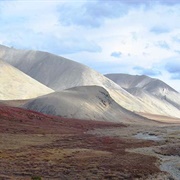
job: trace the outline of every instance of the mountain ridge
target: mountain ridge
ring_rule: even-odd
[[[141,75],[132,75],[124,74],[118,73],[120,74],[110,74],[104,75],[107,77],[114,81],[114,82],[118,84],[129,92],[134,95],[135,92],[131,91],[134,88],[141,90],[141,94],[142,92],[146,94],[148,93],[161,100],[165,101],[175,107],[179,110],[180,110],[180,93],[171,87],[169,85],[158,79],[147,77],[149,76]]]
[[[57,91],[66,89],[77,86],[88,85],[100,85],[106,87],[106,86],[110,87],[110,86],[116,89],[122,89],[118,85],[106,78],[104,76],[88,67],[77,62],[64,58],[63,57],[46,52],[41,51],[23,50],[19,50],[12,48],[5,47],[7,48],[0,49],[0,58],[3,58],[7,62],[25,73],[43,84]],[[80,79],[75,79],[76,75],[82,78]],[[88,74],[91,78],[87,79],[86,74]],[[70,74],[73,79],[67,78]],[[92,77],[95,73],[96,78]]]
[[[155,86],[149,85],[149,83],[159,83],[169,90],[176,92],[178,92],[178,91],[169,86],[169,85],[158,79],[149,77],[150,76],[142,75],[133,75],[121,73],[113,73],[109,74],[106,74],[104,75],[118,84],[122,87],[126,89],[128,89],[134,87],[139,87],[148,91],[150,91],[150,87],[151,88],[153,87],[155,90]]]

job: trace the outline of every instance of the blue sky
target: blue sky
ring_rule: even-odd
[[[87,1],[83,0],[66,1],[46,0],[37,1],[33,0],[20,1],[14,0],[10,1],[4,0],[0,0],[0,44],[10,46],[21,49],[30,49],[46,51],[63,56],[87,65],[104,74],[109,73],[145,74],[155,78],[161,79],[179,91],[180,89],[180,0],[104,0],[92,0]]]

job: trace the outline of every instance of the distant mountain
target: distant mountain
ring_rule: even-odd
[[[149,76],[143,75],[134,75],[124,74],[118,73],[120,74],[106,74],[105,76],[107,77],[122,87],[126,89],[137,87],[145,90],[155,95],[158,95],[166,90],[172,91],[174,92],[178,92],[171,87],[162,81],[158,79],[147,77]]]
[[[116,122],[125,122],[127,123],[143,121],[147,121],[146,119],[139,116],[132,112],[125,109],[118,104],[111,98],[109,94],[104,88],[97,86],[83,86],[81,87],[77,87],[59,92],[52,93],[29,101],[24,107],[25,108],[47,114],[58,115],[62,117],[81,119],[90,120],[96,120]]]
[[[142,97],[140,98],[145,99],[145,96],[151,96],[151,101],[156,103],[154,104],[158,106],[159,106],[154,99],[154,98],[158,98],[162,103],[166,102],[166,108],[168,104],[170,104],[180,110],[180,93],[162,81],[158,79],[151,78],[147,76],[143,75],[139,76],[139,75],[117,74],[106,74],[108,75],[104,75],[125,89],[133,95],[137,97]],[[170,109],[169,109],[170,111],[172,110]]]
[[[0,100],[7,100],[24,99],[28,99],[37,97],[43,95],[53,92],[54,91],[44,85],[33,79],[17,69],[6,63],[2,61],[0,61]]]

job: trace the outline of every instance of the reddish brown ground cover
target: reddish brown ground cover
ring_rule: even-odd
[[[176,144],[170,144],[169,146],[169,144],[158,148],[156,149],[156,153],[157,153],[167,156],[180,156],[180,144],[178,143],[174,143]]]
[[[157,161],[156,157],[147,156],[134,153],[126,152],[125,149],[130,148],[145,147],[155,145],[155,142],[130,139],[125,139],[114,137],[100,137],[88,134],[86,132],[95,128],[120,127],[127,127],[124,125],[120,124],[92,121],[87,121],[71,119],[66,119],[58,117],[49,116],[34,112],[12,107],[0,106],[0,133],[1,137],[0,154],[0,180],[7,179],[21,179],[26,180],[30,179],[34,176],[42,177],[42,179],[74,180],[79,179],[139,179],[146,179],[149,175],[153,175],[160,172],[156,165]]]

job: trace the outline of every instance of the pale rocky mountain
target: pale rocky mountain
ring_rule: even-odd
[[[158,79],[147,77],[149,76],[143,75],[138,75],[120,74],[106,74],[105,76],[107,77],[123,88],[126,89],[135,88],[133,87],[140,88],[147,91],[152,94],[155,95],[162,97],[166,94],[167,91],[178,93],[177,91],[162,81]]]
[[[158,113],[157,109],[153,109],[147,105],[143,103],[126,91],[112,81],[107,78],[101,74],[86,66],[76,62],[66,59],[62,57],[45,52],[38,51],[18,50],[13,48],[9,48],[5,46],[0,46],[0,57],[4,58],[6,61],[27,74],[33,78],[53,89],[56,91],[60,91],[66,89],[79,86],[88,86],[95,85],[103,87],[108,91],[113,99],[123,107],[129,110],[134,111],[140,111],[145,112]]]
[[[66,59],[62,57],[45,52],[38,51],[22,50],[18,50],[13,48],[9,48],[4,46],[0,46],[0,58],[3,58],[7,62],[19,69],[33,78],[56,91],[60,91],[71,88],[79,86],[99,86],[105,88],[108,92],[114,101],[115,101],[122,107],[126,109],[131,111],[138,112],[172,116],[180,116],[180,111],[171,109],[173,110],[166,111],[166,108],[160,108],[137,97],[136,97],[125,90],[111,80],[107,78],[101,74],[86,66],[76,62]],[[69,104],[71,101],[69,98]]]
[[[126,92],[113,82],[105,77],[99,73],[86,66],[81,64],[74,61],[69,60],[59,56],[51,54],[47,52],[36,51],[26,50],[18,50],[13,48],[9,48],[5,46],[0,46],[0,57],[7,62],[25,73],[43,84],[57,91],[67,89],[73,87],[80,86],[93,85],[97,85],[102,86],[106,88],[120,89],[126,93]]]
[[[164,105],[171,111],[172,109],[168,107],[170,105],[176,107],[176,109],[180,110],[180,93],[162,81],[158,79],[147,77],[149,76],[141,75],[137,75],[119,74],[106,74],[108,75],[104,75],[125,89],[133,95],[142,99],[147,99],[147,96],[150,96],[149,100],[150,98],[152,102],[160,108],[162,107],[155,101],[155,97],[157,99],[159,99],[160,104]],[[166,111],[168,110],[166,109],[165,109]]]
[[[180,110],[172,104],[168,102],[164,99],[162,98],[158,98],[158,97],[151,94],[145,90],[135,87],[136,88],[133,88],[127,89],[127,91],[141,100],[145,103],[150,105],[155,108],[159,110],[160,114],[168,116],[180,117]],[[173,111],[174,115],[172,113]]]
[[[53,90],[49,88],[35,80],[30,77],[19,70],[8,64],[2,61],[0,61],[0,100],[11,100],[24,99],[28,99],[33,98],[53,92]]]
[[[111,97],[108,92],[103,87],[95,86],[83,86],[79,87],[76,87],[59,92],[52,93],[44,96],[39,97],[26,103],[23,107],[31,110],[35,110],[42,113],[54,115],[58,115],[64,117],[70,118],[74,118],[88,120],[95,120],[115,122],[119,122],[134,123],[142,121],[147,121],[147,119],[140,116],[132,112],[125,109],[115,102]]]

